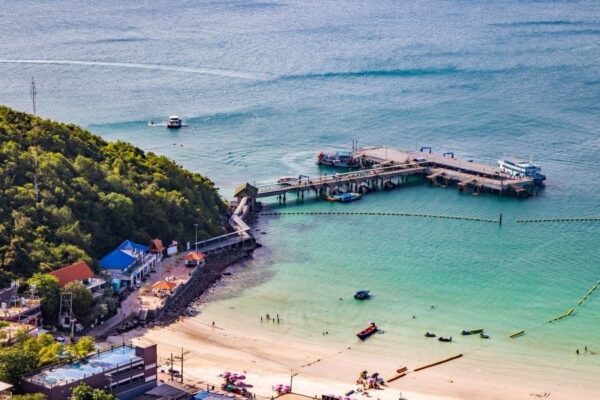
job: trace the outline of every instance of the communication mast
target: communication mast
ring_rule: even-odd
[[[19,282],[17,281],[12,281],[11,284],[11,295],[9,303],[9,306],[13,307],[17,307],[20,306],[21,302],[18,294]]]
[[[37,92],[35,80],[32,76],[31,82],[30,93],[31,98],[33,114],[36,115],[36,102]]]
[[[59,323],[63,328],[67,320],[70,328],[70,337],[72,338],[74,334],[74,327],[73,302],[73,296],[71,292],[63,292],[60,297],[59,318]]]

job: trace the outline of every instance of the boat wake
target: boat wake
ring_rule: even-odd
[[[0,63],[11,64],[36,64],[59,65],[92,66],[109,67],[153,70],[177,72],[190,73],[241,79],[258,81],[265,80],[269,80],[274,77],[265,73],[208,68],[198,68],[169,65],[132,63],[120,62],[87,61],[75,60],[60,60],[38,59],[0,59]]]

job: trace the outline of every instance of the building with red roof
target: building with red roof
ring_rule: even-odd
[[[51,272],[49,273],[58,279],[60,287],[63,287],[70,283],[78,281],[84,284],[92,293],[93,297],[98,297],[102,296],[106,281],[103,279],[96,278],[94,273],[87,263],[84,261],[78,261],[78,262]]]

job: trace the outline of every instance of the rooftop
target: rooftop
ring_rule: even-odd
[[[78,261],[78,262],[51,272],[49,273],[55,277],[59,280],[59,284],[62,288],[69,283],[76,281],[81,281],[92,278],[94,277],[94,273],[85,261]]]
[[[36,384],[49,387],[54,386],[62,386],[102,372],[115,369],[119,366],[123,366],[130,363],[142,360],[142,358],[136,356],[135,349],[126,345],[89,356],[85,361],[79,362],[75,362],[47,368],[25,379]]]

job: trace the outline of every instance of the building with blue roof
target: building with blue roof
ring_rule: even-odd
[[[155,270],[156,265],[162,260],[162,253],[149,252],[149,246],[142,245],[129,240],[125,240],[114,250],[102,257],[99,263],[102,268],[112,276],[112,286],[115,291],[122,291],[128,288],[133,288],[139,285],[150,272]]]

